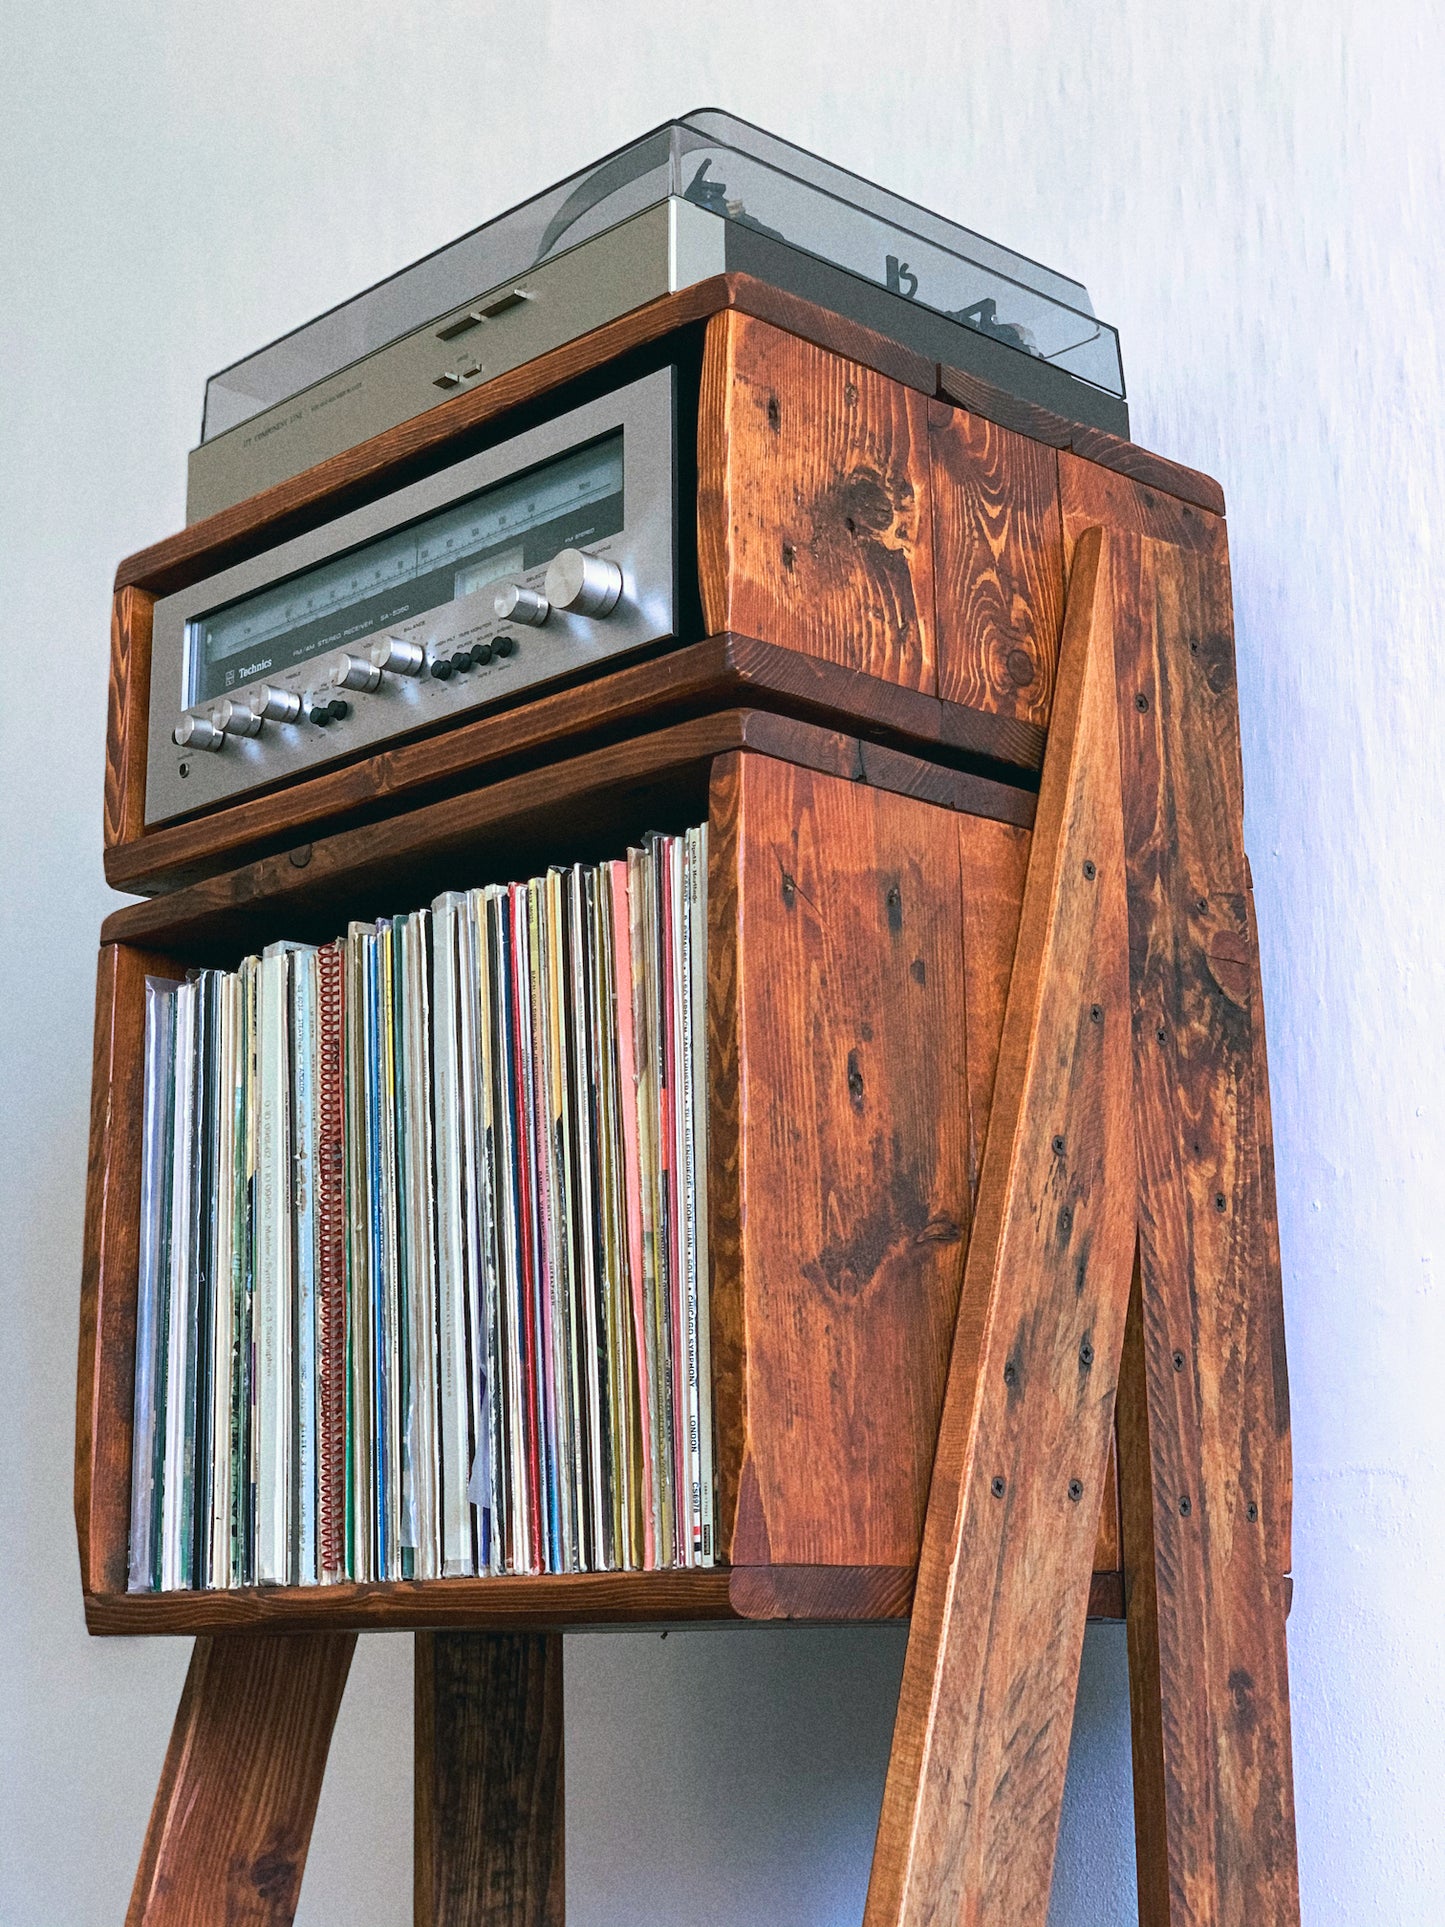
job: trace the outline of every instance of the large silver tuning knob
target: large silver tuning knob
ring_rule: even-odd
[[[221,700],[212,711],[212,721],[224,734],[254,737],[260,734],[264,720],[263,716],[245,704],[227,698]]]
[[[554,607],[572,614],[601,618],[611,613],[620,598],[624,584],[622,570],[612,561],[570,547],[558,553],[548,565],[544,586],[547,599]]]
[[[182,717],[180,722],[173,731],[173,742],[180,748],[194,750],[219,751],[224,745],[226,733],[208,718],[187,714]]]
[[[293,723],[299,718],[301,707],[300,697],[294,693],[268,684],[258,692],[255,705],[257,713],[265,720],[274,722]]]
[[[514,582],[503,586],[494,597],[494,610],[497,618],[531,626],[541,626],[546,622],[551,611],[551,602],[545,597]]]
[[[422,645],[397,637],[389,637],[373,646],[369,653],[370,663],[380,671],[411,677],[422,675],[426,668],[426,654]]]
[[[336,687],[364,691],[374,691],[380,686],[382,679],[382,670],[373,660],[345,653],[333,667],[330,676],[330,683]]]

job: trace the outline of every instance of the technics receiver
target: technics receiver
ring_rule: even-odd
[[[670,365],[157,601],[154,609],[145,819],[147,827],[227,802],[410,733],[458,719],[674,634],[676,618],[676,373]]]
[[[1127,436],[1128,419],[1117,333],[1095,316],[1085,286],[727,114],[701,109],[667,124],[217,374],[207,383],[201,442],[189,458],[187,517],[193,523],[666,294],[724,273],[745,273],[1084,425]]]

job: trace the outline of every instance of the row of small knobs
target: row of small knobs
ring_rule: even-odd
[[[623,588],[623,572],[613,561],[569,548],[551,559],[541,594],[514,583],[506,585],[493,599],[497,618],[539,628],[548,621],[554,609],[595,619],[606,618],[617,605]],[[221,750],[227,735],[257,736],[266,721],[294,723],[302,713],[302,698],[269,684],[259,692],[254,709],[226,698],[206,717],[186,714],[173,732],[173,740],[181,749]],[[334,687],[374,693],[388,672],[410,678],[424,675],[429,665],[422,645],[392,636],[373,646],[366,656],[343,654],[329,678]],[[432,675],[444,680],[453,670],[490,660],[493,645],[480,644],[461,655],[431,662]],[[312,699],[307,710],[310,721],[323,723],[345,715],[344,702],[319,703]],[[496,640],[496,652],[504,657],[512,654],[512,640],[504,635]]]

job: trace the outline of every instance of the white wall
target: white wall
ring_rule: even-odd
[[[723,104],[1085,279],[1122,335],[1137,439],[1220,476],[1230,497],[1251,847],[1264,945],[1295,1419],[1297,1593],[1290,1632],[1303,1893],[1311,1927],[1435,1927],[1445,1914],[1440,1789],[1445,1763],[1442,1248],[1445,1056],[1439,653],[1442,569],[1442,35],[1429,0],[1170,7],[1138,0],[853,6],[569,4],[8,0],[0,14],[0,831],[3,1300],[0,1305],[0,1918],[6,1927],[75,1927],[121,1919],[186,1654],[184,1645],[85,1638],[68,1502],[94,941],[108,902],[99,862],[108,580],[118,557],[180,525],[185,464],[206,373],[679,108]],[[838,1924],[858,1920],[902,1651],[897,1631],[582,1638],[569,1643],[570,1917],[580,1923]],[[364,1640],[335,1742],[300,1920],[388,1927],[409,1918],[409,1651],[404,1639]],[[1074,1927],[1133,1919],[1123,1639],[1104,1629],[1088,1643],[1053,1918]]]

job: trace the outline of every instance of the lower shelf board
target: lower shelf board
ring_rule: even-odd
[[[477,1578],[156,1594],[86,1594],[87,1629],[94,1635],[207,1635],[224,1633],[357,1630],[625,1628],[642,1624],[849,1623],[905,1619],[910,1610],[915,1573],[912,1568],[779,1566],[650,1572]],[[1124,1575],[1115,1571],[1094,1573],[1088,1609],[1091,1619],[1124,1618]]]

